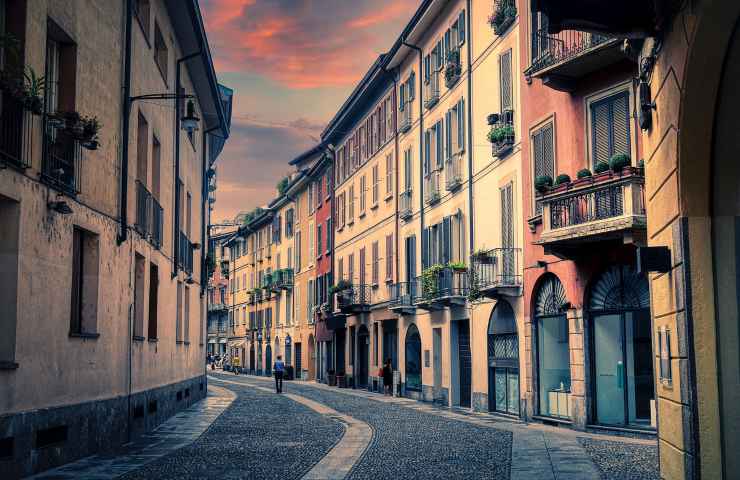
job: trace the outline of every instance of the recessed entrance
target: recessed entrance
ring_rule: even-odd
[[[503,300],[499,300],[489,319],[488,336],[488,391],[489,411],[495,411],[512,414],[519,415],[519,347],[515,316],[511,305]]]

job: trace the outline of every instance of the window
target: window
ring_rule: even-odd
[[[555,166],[553,138],[553,123],[547,123],[547,124],[533,132],[532,136],[533,160],[533,167],[534,174],[532,178],[533,182],[540,176],[554,176]],[[535,204],[535,215],[542,214],[542,205],[540,201],[536,199]]]
[[[183,315],[184,329],[184,339],[185,343],[189,343],[190,319],[190,289],[187,285],[184,288],[184,311]]]
[[[331,219],[327,219],[326,224],[326,255],[329,255],[331,253],[332,237],[332,221]]]
[[[286,292],[285,303],[285,317],[286,325],[290,325],[292,320],[291,319],[291,315],[292,311],[291,306],[292,295],[292,291],[288,291]]]
[[[359,285],[366,285],[366,247],[361,247],[359,254]]]
[[[138,115],[137,136],[137,165],[136,178],[146,189],[147,185],[148,149],[149,142],[148,129],[148,123],[140,111]]]
[[[286,238],[292,238],[294,231],[294,209],[289,209],[286,213],[285,228],[285,232]]]
[[[366,209],[366,192],[367,188],[366,183],[366,176],[367,175],[363,174],[360,179],[360,216],[364,216]]]
[[[2,288],[0,288],[0,304],[4,313],[0,317],[0,364],[15,366],[16,335],[18,320],[18,289],[19,253],[21,214],[20,203],[0,195],[0,224],[2,228],[0,232],[0,272],[3,272]]]
[[[176,343],[181,343],[183,339],[183,330],[182,326],[183,318],[183,283],[179,281],[177,283],[177,288],[176,292],[177,296],[176,301]]]
[[[317,235],[316,244],[317,245],[316,250],[316,256],[319,257],[321,256],[323,252],[322,247],[322,225],[318,224],[316,228]]]
[[[309,212],[313,212],[315,203],[314,195],[314,191],[315,183],[311,182],[308,187],[308,198]]]
[[[354,184],[352,184],[349,188],[349,196],[348,219],[348,223],[351,224],[354,222],[354,202],[355,198],[354,191]]]
[[[348,257],[348,278],[349,282],[354,284],[355,283],[354,272],[354,254],[349,254]]]
[[[160,200],[160,176],[161,154],[161,146],[160,142],[156,136],[153,136],[152,141],[153,144],[152,151],[151,193],[156,200]],[[161,237],[160,242],[161,244]]]
[[[377,286],[379,282],[379,241],[372,242],[372,285]],[[362,256],[363,251],[361,251]]]
[[[337,271],[338,273],[338,280],[344,280],[344,265],[343,258],[339,258],[338,261]]]
[[[500,93],[501,113],[513,109],[513,91],[512,72],[512,51],[509,50],[499,56],[500,89]]]
[[[393,155],[389,153],[386,157],[386,190],[385,188],[386,194],[386,198],[390,198],[393,192]]]
[[[592,164],[593,168],[601,162],[608,163],[612,156],[619,154],[631,155],[629,96],[628,91],[624,91],[592,103],[590,107],[591,113],[591,142]]]
[[[313,309],[314,293],[314,281],[308,279],[306,304],[307,308],[307,317],[308,319],[312,318]]]
[[[412,158],[412,151],[411,146],[404,151],[404,191],[409,193],[412,189],[412,178],[413,173]]]
[[[97,316],[99,269],[99,240],[97,235],[75,226],[73,230],[71,307],[70,330],[70,335],[97,335]]]
[[[155,62],[157,65],[165,83],[168,83],[168,49],[159,25],[155,21],[154,38],[154,54]]]
[[[137,340],[143,339],[144,331],[144,318],[145,290],[144,286],[145,278],[146,262],[144,257],[138,253],[135,253],[134,289],[134,321],[133,338]]]
[[[314,247],[315,243],[314,232],[314,224],[310,222],[309,227],[309,253],[308,251],[309,259],[309,263],[313,263],[313,259],[315,258],[315,251]]]
[[[281,300],[280,296],[277,296],[275,300],[275,322],[276,326],[280,326],[281,324],[280,311],[281,313]]]
[[[372,168],[372,205],[373,207],[377,206],[379,199],[379,167],[376,163]]]
[[[386,281],[392,281],[393,277],[393,250],[394,252],[393,243],[393,236],[394,235],[390,234],[385,237],[386,254],[385,257]]]
[[[149,41],[150,9],[150,0],[136,0],[133,5],[135,15],[141,27],[147,42]]]
[[[295,237],[295,243],[294,247],[295,257],[295,267],[296,271],[301,271],[301,232],[296,232]]]
[[[319,208],[321,204],[323,192],[323,177],[320,177],[316,182],[316,208]]]

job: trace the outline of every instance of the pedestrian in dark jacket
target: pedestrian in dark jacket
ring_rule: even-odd
[[[383,375],[384,395],[392,395],[392,390],[393,372],[391,358],[387,359],[383,368]]]
[[[278,355],[274,364],[273,369],[275,377],[276,387],[276,393],[282,393],[283,376],[284,374],[285,366],[281,356]]]

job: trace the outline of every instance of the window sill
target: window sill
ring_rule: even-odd
[[[158,338],[149,338],[146,340],[150,343],[158,343]]]
[[[370,210],[376,210],[378,208],[379,204],[377,202],[372,205],[371,204]]]
[[[176,344],[179,345],[185,343],[181,340],[176,340]]]
[[[384,200],[387,202],[393,199],[394,195],[392,191],[385,196]]]
[[[69,335],[70,338],[94,339],[95,339],[99,338],[100,334],[98,333],[76,332],[70,332]]]
[[[0,370],[15,370],[19,368],[19,364],[11,361],[0,361]]]
[[[362,212],[358,215],[358,218],[362,219],[363,218],[366,216],[366,212],[364,211]]]
[[[145,339],[145,337],[136,335],[135,334],[132,338],[133,341],[143,342]]]

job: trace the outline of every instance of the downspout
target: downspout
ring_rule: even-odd
[[[397,68],[390,72],[383,66],[383,71],[392,76],[394,89],[392,97],[393,101],[394,131],[393,132],[394,138],[395,160],[395,184],[394,188],[395,196],[395,253],[395,274],[400,284],[400,273],[399,269],[400,263],[399,256],[399,234],[400,230],[399,211],[399,204],[398,200],[399,194],[399,143],[397,123],[397,110],[396,105],[398,105],[397,92],[398,77],[400,76],[400,70]]]
[[[472,134],[473,130],[472,123],[473,94],[472,77],[472,49],[471,12],[471,0],[467,0],[467,12],[466,19],[468,36],[467,40],[468,44],[467,49],[468,95],[467,122],[468,126],[467,130],[468,142],[468,192],[469,210],[468,214],[469,220],[469,252],[471,255],[474,250],[474,227],[473,192],[473,138]]]
[[[419,53],[419,84],[418,95],[420,95],[419,102],[419,135],[420,139],[419,146],[420,176],[419,194],[420,214],[420,234],[422,267],[425,256],[423,237],[424,225],[424,173],[423,169],[424,159],[424,125],[423,118],[424,112],[422,84],[423,80],[423,56],[421,48],[415,45],[410,44],[403,40],[402,44]],[[416,90],[416,85],[413,86]]]
[[[120,246],[127,238],[127,222],[128,166],[129,138],[130,126],[131,94],[131,66],[132,44],[132,32],[133,0],[124,0],[125,30],[125,34],[123,86],[123,113],[121,139],[122,137],[121,158],[120,203],[119,208],[120,219],[119,220],[119,230],[116,243]]]
[[[202,49],[198,51],[178,59],[176,63],[175,102],[175,119],[173,135],[174,135],[174,143],[175,169],[174,182],[175,186],[174,191],[175,199],[173,203],[175,205],[173,219],[173,245],[174,249],[173,256],[173,262],[172,279],[176,276],[178,271],[179,255],[179,246],[180,204],[179,206],[180,196],[179,176],[180,168],[180,134],[179,130],[181,115],[180,106],[181,74],[181,64],[202,54]]]

